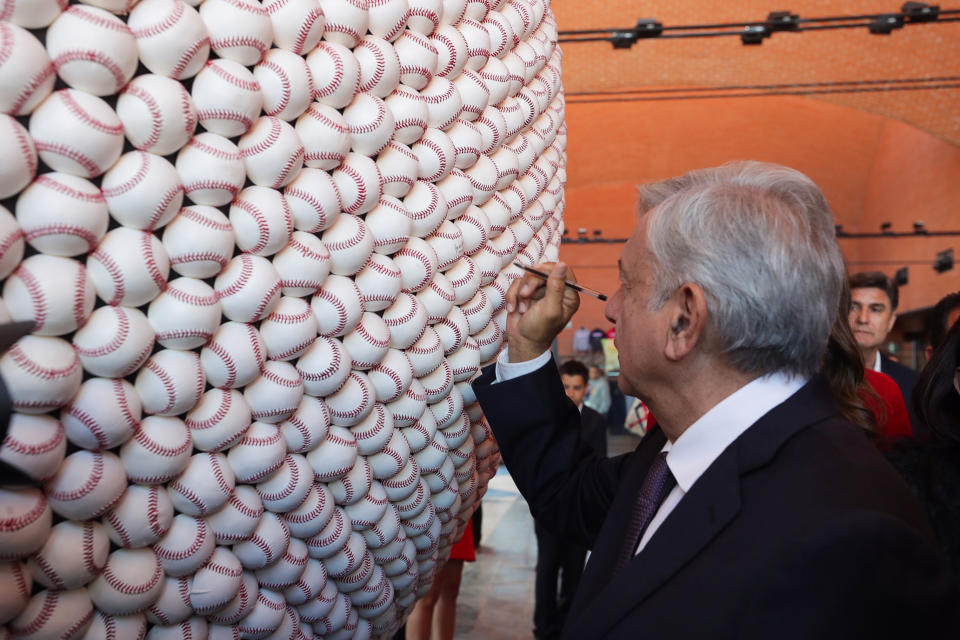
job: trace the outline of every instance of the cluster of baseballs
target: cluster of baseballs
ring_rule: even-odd
[[[0,489],[0,637],[124,637],[207,638],[389,637],[432,583],[498,467],[499,453],[469,383],[503,345],[504,293],[523,265],[556,258],[562,228],[565,134],[556,23],[543,0],[84,0],[3,0],[0,5],[0,196],[14,211],[0,207],[0,319],[33,321],[35,329],[0,358],[0,369],[15,410],[0,456],[42,483],[43,489]]]

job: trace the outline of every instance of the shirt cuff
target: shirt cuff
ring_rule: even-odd
[[[551,360],[552,353],[548,350],[534,359],[521,362],[509,362],[508,357],[508,346],[499,355],[495,366],[496,376],[494,383],[506,381],[531,373],[541,368]]]

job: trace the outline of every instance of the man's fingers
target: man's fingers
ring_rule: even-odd
[[[545,298],[547,306],[560,311],[564,306],[564,301],[565,294],[568,289],[565,284],[568,269],[565,263],[558,262],[551,271],[546,283],[546,291]],[[576,294],[571,288],[570,292]]]

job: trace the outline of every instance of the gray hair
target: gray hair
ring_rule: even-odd
[[[657,261],[653,306],[659,309],[683,282],[697,283],[705,292],[710,315],[709,334],[734,369],[759,376],[777,371],[810,376],[820,368],[837,311],[845,275],[843,258],[836,241],[833,217],[822,191],[803,173],[778,165],[756,162],[737,162],[710,169],[698,170],[670,180],[641,187],[639,208],[649,212],[648,244]]]

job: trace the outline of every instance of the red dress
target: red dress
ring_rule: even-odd
[[[472,517],[468,522],[463,534],[459,540],[452,546],[450,560],[462,560],[472,562],[476,560],[474,542]]]
[[[865,380],[874,390],[879,397],[879,401],[873,395],[861,393],[861,398],[874,415],[880,435],[885,437],[912,436],[913,434],[906,405],[901,391],[896,382],[889,375],[869,369],[865,369]],[[881,407],[880,402],[884,411],[880,411]]]

